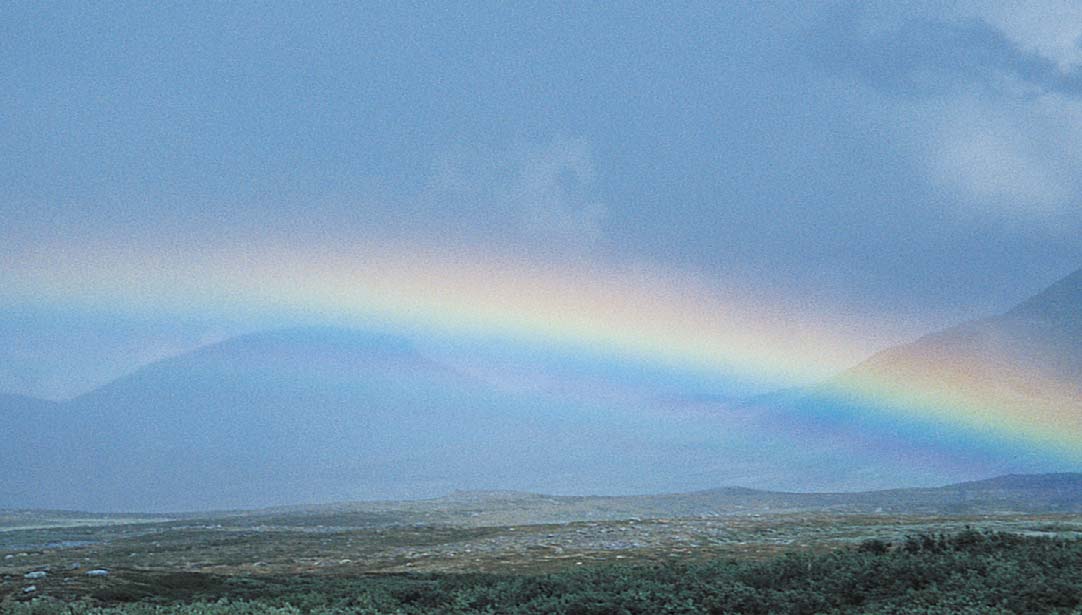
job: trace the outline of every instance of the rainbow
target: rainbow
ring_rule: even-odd
[[[1052,381],[1037,374],[1005,368],[989,377],[975,378],[971,357],[955,357],[936,367],[939,379],[856,370],[836,379],[831,377],[869,354],[866,342],[844,334],[847,325],[828,315],[801,311],[799,321],[776,301],[730,292],[701,276],[634,265],[614,266],[588,262],[556,263],[496,254],[482,254],[460,246],[367,246],[334,250],[260,246],[208,248],[200,252],[106,245],[42,246],[22,251],[11,267],[0,272],[6,302],[76,305],[84,309],[192,315],[221,314],[257,323],[312,322],[385,327],[421,335],[492,337],[604,358],[631,360],[696,374],[742,379],[769,388],[830,381],[818,389],[826,397],[844,398],[886,418],[936,429],[946,428],[983,442],[1001,442],[1051,455],[1072,463],[1082,463],[1082,403],[1075,384]]]

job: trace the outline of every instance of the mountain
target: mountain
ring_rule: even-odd
[[[4,434],[6,440],[21,441],[26,439],[56,418],[57,414],[61,407],[60,403],[14,394],[0,394],[0,434]]]
[[[1082,269],[1002,314],[965,323],[923,337],[911,343],[884,350],[827,383],[804,390],[796,399],[758,401],[767,422],[784,425],[812,442],[823,441],[837,454],[851,455],[855,465],[865,463],[868,475],[894,463],[895,467],[956,476],[1078,469],[1079,456],[1069,459],[1048,449],[1024,445],[1053,433],[1082,438]],[[948,421],[884,406],[880,399],[928,399],[933,405],[952,404]]]
[[[58,407],[53,419],[34,423],[34,437],[14,441],[4,450],[5,465],[17,471],[0,474],[0,507],[163,511],[220,509],[353,499],[430,497],[456,489],[520,488],[540,490],[629,492],[701,485],[702,478],[688,467],[708,463],[715,452],[697,445],[703,430],[674,424],[671,417],[637,414],[632,408],[585,404],[576,397],[562,398],[499,388],[426,358],[408,341],[399,337],[331,328],[307,328],[242,336],[153,364]]]
[[[1015,430],[1036,432],[1053,427],[1060,432],[1082,437],[1082,270],[1078,270],[1002,315],[966,323],[922,338],[910,344],[882,352],[842,376],[842,380],[875,381],[893,391],[919,390],[923,395],[941,398],[959,395],[967,402],[959,411],[969,412],[972,422],[1009,420]]]
[[[0,493],[6,494],[14,501],[33,501],[34,490],[42,481],[50,480],[49,464],[42,464],[42,456],[48,456],[53,449],[49,434],[54,432],[58,420],[63,420],[61,404],[20,395],[0,394],[0,467],[7,468],[4,478],[0,479]]]
[[[575,495],[686,492],[715,485],[742,484],[785,492],[856,491],[904,485],[923,486],[1000,474],[1074,471],[1080,466],[1029,441],[1007,442],[978,428],[985,419],[1082,435],[1082,272],[1077,272],[1003,315],[960,325],[878,354],[823,386],[781,391],[742,404],[731,399],[730,391],[673,393],[678,380],[654,383],[643,392],[634,388],[634,370],[602,370],[581,379],[574,360],[559,367],[570,375],[527,362],[496,375],[464,361],[448,364],[429,358],[405,338],[362,331],[315,327],[258,333],[231,339],[151,365],[71,401],[58,404],[0,395],[0,467],[0,507],[167,511],[243,508],[335,501],[433,497],[456,490],[512,489]],[[970,414],[970,430],[873,406],[853,383],[871,382],[885,391],[915,390],[933,396],[958,394],[981,401],[951,411]],[[714,496],[735,497],[741,493],[727,491]]]
[[[11,439],[25,439],[37,429],[35,426],[48,423],[61,406],[59,403],[21,395],[9,394],[0,394],[0,432],[6,435]]]
[[[994,378],[1009,380],[996,388],[1005,392],[1011,386],[1020,394],[1031,393],[1035,386],[1056,383],[1071,385],[1070,392],[1075,395],[1082,392],[1082,270],[1079,270],[1000,316],[969,322],[922,338],[910,344],[883,351],[842,377],[858,377],[871,373],[888,375],[891,380],[915,379],[923,383],[947,382],[986,389],[995,387]]]
[[[53,455],[28,450],[23,457],[53,467],[52,478],[40,485],[34,505],[112,509],[160,510],[260,505],[337,496],[365,496],[388,484],[423,481],[408,458],[417,457],[454,469],[454,449],[479,432],[483,422],[496,419],[495,410],[470,383],[418,354],[407,341],[396,337],[333,329],[300,329],[243,336],[162,361],[64,404],[65,423],[52,428]]]

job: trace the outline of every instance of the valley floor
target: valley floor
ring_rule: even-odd
[[[1021,515],[919,516],[801,513],[602,520],[555,523],[482,526],[467,522],[472,516],[425,524],[408,515],[398,519],[388,515],[284,513],[269,515],[227,515],[173,519],[74,517],[66,525],[54,519],[28,520],[0,531],[0,606],[18,613],[18,605],[55,599],[54,605],[86,601],[108,604],[133,601],[186,602],[238,595],[259,597],[251,588],[300,582],[335,585],[359,579],[414,579],[432,575],[490,574],[529,577],[544,574],[610,569],[615,565],[678,567],[723,560],[770,565],[780,556],[829,557],[832,553],[853,551],[863,544],[894,545],[886,551],[899,549],[911,536],[1001,532],[1037,540],[1060,540],[1082,545],[1082,514]]]

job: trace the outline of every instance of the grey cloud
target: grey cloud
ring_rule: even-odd
[[[1082,71],[1077,68],[1065,72],[1052,58],[1021,48],[1001,30],[980,19],[951,21],[923,18],[911,18],[890,24],[877,24],[860,8],[854,5],[846,5],[832,12],[812,34],[812,54],[818,61],[835,70],[852,75],[878,89],[905,96],[918,96],[948,93],[961,88],[978,88],[1003,94],[1030,95],[1053,93],[1082,98]]]
[[[542,144],[530,144],[496,151],[461,153],[441,159],[428,189],[422,199],[444,209],[447,214],[458,212],[457,218],[471,220],[471,228],[463,229],[467,235],[479,232],[502,237],[515,245],[542,247],[547,251],[578,250],[593,249],[602,239],[606,207],[593,195],[595,167],[588,143],[581,139],[557,138]]]

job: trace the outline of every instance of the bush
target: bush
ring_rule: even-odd
[[[1082,542],[1056,539],[967,531],[956,535],[928,534],[911,537],[898,547],[872,539],[853,548],[823,555],[790,554],[764,562],[711,561],[702,563],[631,567],[614,566],[534,576],[466,575],[424,575],[346,578],[300,577],[273,580],[241,578],[223,582],[168,575],[155,601],[174,600],[160,605],[147,600],[111,605],[89,599],[66,603],[45,599],[0,602],[0,611],[17,615],[341,615],[500,614],[621,615],[658,614],[929,615],[1082,614]],[[192,591],[189,601],[175,599],[177,591]],[[213,589],[220,594],[209,600],[204,596]]]

